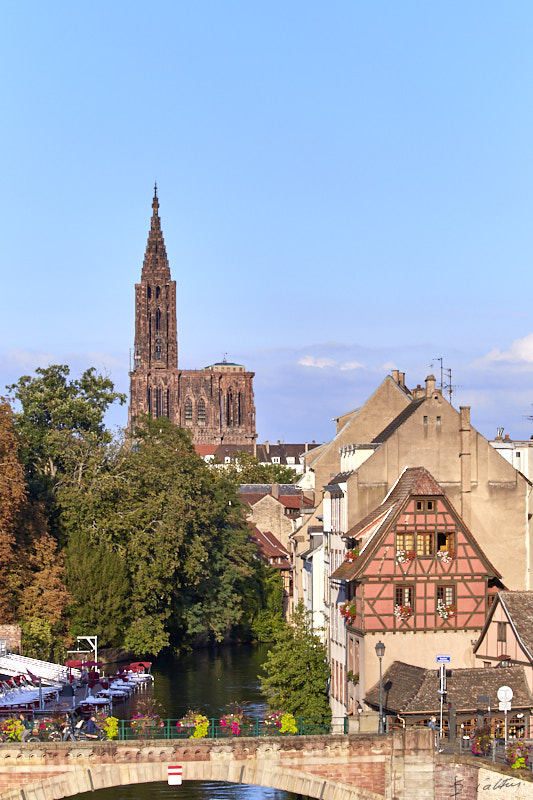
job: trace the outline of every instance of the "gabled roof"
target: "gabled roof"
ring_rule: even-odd
[[[288,552],[277,538],[269,531],[262,531],[258,528],[254,527],[250,535],[250,539],[257,545],[258,555],[272,566],[279,569],[291,569]],[[272,559],[276,559],[276,563],[271,563]]]
[[[373,439],[372,444],[382,444],[424,403],[426,398],[424,398],[414,401],[407,407],[393,420]]]
[[[458,713],[470,712],[475,715],[477,708],[477,695],[485,695],[491,697],[491,706],[496,704],[498,688],[506,684],[513,689],[513,709],[526,708],[533,708],[533,696],[528,686],[523,666],[514,666],[503,668],[483,668],[453,669],[447,670],[447,702],[453,702]],[[438,691],[440,687],[439,670],[418,667],[395,660],[383,675],[383,706],[390,712],[401,714],[435,714],[439,706]],[[379,707],[379,682],[366,694],[365,701],[370,705]]]
[[[474,653],[478,650],[493,617],[498,603],[500,603],[526,656],[533,664],[533,591],[500,591],[491,608],[483,629],[474,648]]]
[[[360,555],[355,561],[341,564],[330,578],[349,581],[364,573],[364,569],[371,559],[376,548],[408,498],[412,496],[446,497],[445,492],[425,467],[412,467],[405,469],[381,504],[355,526],[347,532],[346,537],[361,540]],[[492,566],[472,535],[463,523],[463,527],[490,569],[494,576],[501,577],[500,573]],[[459,518],[451,503],[447,501],[452,512]]]

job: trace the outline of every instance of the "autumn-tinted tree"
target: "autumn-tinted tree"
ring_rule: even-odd
[[[26,491],[23,469],[18,458],[18,443],[14,430],[11,406],[6,402],[0,399],[0,562],[2,569],[2,578],[0,582],[0,619],[6,622],[12,622],[15,608],[17,583],[16,576],[17,557],[16,546],[16,530],[19,515],[26,501]]]
[[[327,651],[319,636],[313,631],[311,615],[300,602],[296,608],[290,622],[278,635],[277,641],[269,652],[260,677],[262,689],[266,694],[270,708],[287,712],[297,717],[329,718],[331,714],[328,701],[328,682],[330,675],[330,669],[327,663]]]

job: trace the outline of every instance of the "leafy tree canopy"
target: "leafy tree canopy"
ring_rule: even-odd
[[[311,615],[300,602],[296,608],[290,622],[278,635],[276,643],[268,653],[260,679],[263,692],[267,695],[269,707],[274,710],[281,710],[292,714],[296,717],[330,717],[327,686],[330,675],[330,668],[327,662],[327,651],[319,636],[313,631]]]
[[[98,451],[88,459],[80,481],[74,471],[69,482],[58,488],[58,499],[67,532],[71,537],[76,530],[84,531],[92,547],[104,547],[122,559],[127,568],[131,588],[128,614],[123,617],[125,644],[138,652],[157,653],[164,646],[207,633],[218,641],[242,618],[242,584],[251,574],[252,546],[248,541],[246,524],[235,488],[225,475],[213,475],[194,450],[188,433],[165,419],[146,418],[136,432],[134,445],[127,438],[119,447],[114,443],[102,447],[107,459]],[[82,600],[74,582],[70,586],[78,608]]]
[[[96,439],[111,439],[104,426],[104,415],[111,404],[116,401],[125,404],[126,396],[115,391],[113,383],[108,377],[100,374],[93,368],[87,369],[79,379],[69,379],[70,371],[68,365],[52,365],[45,368],[37,368],[35,376],[23,376],[7,389],[20,405],[21,411],[16,414],[16,426],[23,439],[23,456],[27,466],[42,475],[47,474],[53,479],[61,466],[62,456],[67,441],[70,437],[90,434]]]
[[[226,473],[227,477],[238,484],[249,483],[261,484],[280,483],[294,483],[298,480],[299,476],[295,470],[280,464],[267,464],[261,463],[257,457],[245,452],[237,452],[231,462],[227,464],[214,463],[213,468],[217,470],[222,470]]]

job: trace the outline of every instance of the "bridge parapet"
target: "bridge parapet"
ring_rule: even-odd
[[[97,789],[127,784],[166,781],[168,765],[182,764],[183,780],[220,781],[265,786],[323,800],[425,800],[434,796],[435,757],[432,732],[421,728],[382,735],[346,734],[323,736],[295,736],[248,738],[169,740],[11,744],[0,744],[0,800],[21,800],[21,787],[27,800],[54,800]]]

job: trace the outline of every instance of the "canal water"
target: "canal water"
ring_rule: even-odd
[[[152,670],[155,679],[153,691],[154,697],[164,709],[163,717],[180,718],[190,709],[201,712],[209,718],[219,717],[231,702],[247,702],[247,712],[251,716],[261,716],[266,709],[258,677],[261,666],[266,657],[268,645],[255,646],[236,645],[204,649],[176,658],[170,656],[158,659],[154,664]],[[78,795],[76,800],[195,800],[296,800],[296,796],[290,793],[261,787],[210,782],[185,781],[180,787],[171,787],[164,783],[157,783],[120,787]],[[117,716],[128,717],[134,714],[139,695],[125,706],[114,709]]]

